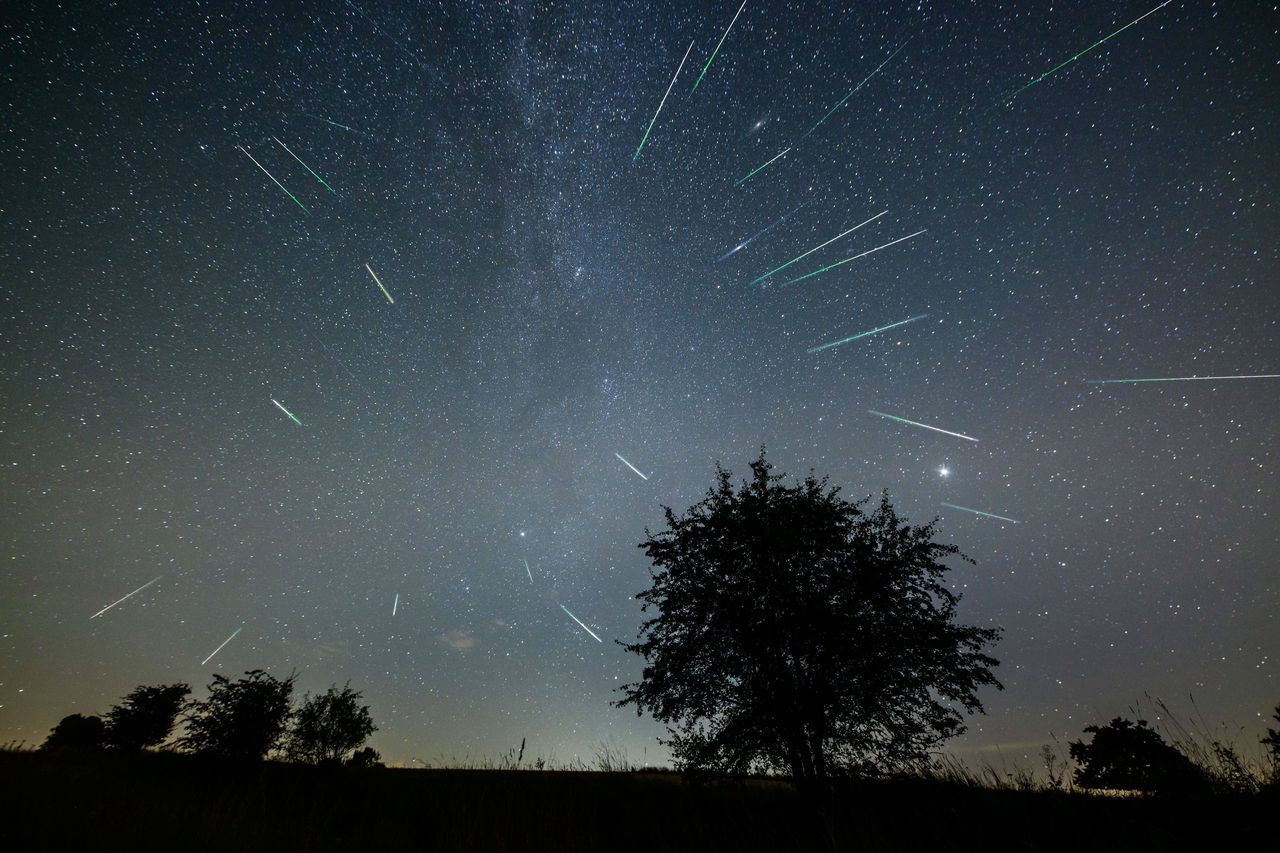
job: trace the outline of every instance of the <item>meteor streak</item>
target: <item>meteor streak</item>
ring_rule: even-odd
[[[1118,29],[1071,57],[1062,62],[1035,78],[1000,101],[999,104],[1005,104],[1011,101],[1024,91],[1039,83],[1059,70],[1077,60],[1157,11],[1168,5],[1173,0],[1166,0],[1157,6],[1122,27]]]
[[[523,560],[530,582],[533,583],[534,581],[527,559]]]
[[[589,634],[599,642],[603,642],[599,636],[597,635],[562,604],[559,606],[567,614]]]
[[[649,478],[622,456],[619,453],[615,452],[615,456],[633,471],[643,479],[647,481]]]
[[[746,4],[747,0],[743,0],[742,4],[729,25],[710,57],[707,61],[690,94],[695,92],[708,69],[728,35]]]
[[[945,502],[942,502],[942,506],[971,513],[976,515],[1005,521],[1016,524],[1021,522],[1017,520],[998,515]]]
[[[789,152],[793,147],[789,146],[778,154],[765,163],[759,166],[754,169],[744,177],[735,182],[735,186],[739,186],[754,175],[768,166]]]
[[[925,424],[873,410],[867,411],[878,416],[905,424],[923,428],[955,437],[974,442],[978,442],[978,439],[962,434],[946,430]]]
[[[393,606],[393,613],[392,611],[393,618],[396,614],[398,609],[398,599],[399,597],[397,592],[394,597]]]
[[[660,104],[644,135],[640,144],[633,155],[633,164],[644,146],[655,123],[675,82],[679,75],[694,43],[692,40],[689,46]]]
[[[912,234],[902,237],[856,255],[834,263],[822,268],[786,282],[781,285],[785,287],[822,273],[852,261],[869,255],[924,233],[928,229],[923,229]]]
[[[898,54],[903,50],[910,39],[908,39],[866,77],[859,83],[826,114],[797,140],[797,145],[821,125],[853,95],[858,91]]]
[[[1234,380],[1253,379],[1269,379],[1280,378],[1280,374],[1266,374],[1262,375],[1236,375],[1214,376],[1198,376],[1158,378],[1113,379],[1103,380],[1086,380],[1090,384],[1118,384],[1164,382]]]
[[[394,304],[394,300],[382,283],[376,274],[371,268],[367,262],[366,264],[366,268],[378,286],[391,304]]]
[[[877,219],[886,214],[889,210],[885,210],[880,213],[834,237],[822,244],[789,261],[769,272],[753,280],[750,284],[756,284],[762,282],[767,278],[828,245]]]
[[[277,137],[272,137],[282,147],[310,173],[328,189],[332,192],[336,192],[332,187],[293,152],[281,141]]]
[[[283,412],[301,428],[302,423],[290,412],[283,405],[273,398],[272,397],[272,402]]]
[[[114,602],[108,605],[90,617],[90,620],[96,618],[119,604],[150,586],[159,580],[163,576],[158,576],[151,580]]]
[[[201,662],[201,666],[205,664],[219,652],[239,634],[242,630],[243,626],[239,627],[231,635]]]
[[[746,247],[752,242],[761,237],[805,207],[813,203],[814,199],[810,200],[799,206],[783,216],[758,233],[739,244],[716,260],[720,262]]]
[[[806,351],[812,354],[891,329],[900,326],[914,322],[929,316],[928,314],[916,316],[842,339],[812,348]]]
[[[242,146],[237,146],[278,186],[300,207],[309,215],[310,212],[287,188],[272,176],[270,172],[260,163]]]

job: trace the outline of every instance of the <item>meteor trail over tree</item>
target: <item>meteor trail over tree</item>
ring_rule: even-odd
[[[927,314],[916,316],[839,340],[808,349],[807,352],[812,354],[866,337],[900,326],[914,322],[929,316]]]
[[[1234,375],[1212,376],[1198,376],[1155,378],[1116,379],[1098,380],[1086,380],[1090,384],[1122,384],[1168,382],[1197,381],[1241,380],[1254,379],[1271,379],[1280,378],[1280,374],[1264,374],[1262,375]]]
[[[901,242],[908,240],[925,233],[927,229],[922,229],[914,233],[894,240],[824,267],[799,277],[784,282],[781,286],[788,286],[825,272],[857,259],[867,256]]]
[[[691,41],[664,96],[639,145],[633,155],[633,164],[638,157],[643,148],[672,88],[681,71],[694,43],[695,42]]]
[[[690,94],[694,93],[720,49],[746,4],[747,0],[743,0],[743,2],[714,50],[704,66]]]
[[[384,286],[376,274],[371,268],[367,262],[366,267],[375,282],[389,302],[389,303],[394,304],[394,300],[391,295]]]
[[[296,424],[301,427],[303,423],[288,410],[279,402],[272,397],[272,402]]]
[[[643,479],[647,481],[649,478],[627,460],[619,453],[615,452],[615,456],[633,471]]]
[[[562,604],[559,606],[567,614],[590,635],[599,642],[603,642],[601,638],[573,614],[569,609]]]
[[[328,189],[332,192],[336,192],[332,187],[293,152],[278,138],[273,136],[272,138],[310,173]]]
[[[158,576],[151,580],[114,602],[108,605],[90,617],[91,621],[119,604],[150,586],[159,580],[163,576]]]
[[[905,424],[923,428],[973,442],[978,442],[978,439],[966,435],[932,426],[874,410],[868,410],[869,413],[888,419]]]
[[[1168,5],[1173,0],[1167,0],[1120,28],[1109,34],[1083,50],[1040,75],[1001,100],[998,104],[1007,104],[1024,91],[1041,82],[1064,67],[1074,62],[1108,41],[1157,11]]]
[[[242,146],[237,146],[283,191],[301,208],[309,215],[310,211],[282,184],[272,176],[270,172],[260,163]]]
[[[771,271],[753,280],[751,284],[758,284],[769,277],[828,245],[879,218],[887,213],[888,209],[843,232],[820,245],[785,263]]]
[[[942,506],[967,512],[980,516],[1001,520],[1016,524],[1021,523],[1020,521],[1010,518],[974,509],[945,502],[941,502]]]
[[[243,626],[238,628],[212,652],[201,662],[201,666],[205,664],[217,654],[239,634],[243,628]]]
[[[792,150],[790,145],[788,147],[763,164],[757,167],[736,182],[734,186],[739,186],[754,175],[768,166]]]

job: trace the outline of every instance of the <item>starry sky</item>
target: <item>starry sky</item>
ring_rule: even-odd
[[[740,475],[763,444],[780,471],[827,475],[853,498],[888,489],[897,507],[977,560],[950,573],[967,623],[1004,626],[996,691],[955,750],[1014,757],[1155,696],[1255,734],[1279,700],[1280,378],[1093,385],[1091,379],[1280,374],[1279,15],[1268,3],[806,2],[710,2],[327,2],[18,4],[1,21],[3,191],[0,195],[0,741],[38,742],[65,713],[100,713],[136,684],[189,681],[201,695],[213,672],[297,672],[300,692],[351,681],[381,727],[371,742],[394,764],[496,756],[527,738],[527,753],[567,761],[608,743],[638,762],[664,762],[657,724],[608,705],[641,665],[613,642],[635,636],[649,567],[637,546],[667,504],[684,510],[710,486],[716,460]],[[816,347],[909,319],[913,321],[824,350]]]

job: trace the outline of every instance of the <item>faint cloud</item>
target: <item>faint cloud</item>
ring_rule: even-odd
[[[473,633],[469,630],[454,629],[445,633],[440,638],[445,644],[458,651],[465,651],[470,649],[476,645],[476,639]]]

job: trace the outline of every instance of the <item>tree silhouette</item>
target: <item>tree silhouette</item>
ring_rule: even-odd
[[[345,762],[346,766],[359,769],[370,769],[383,766],[380,753],[372,747],[365,747],[355,751]]]
[[[219,674],[214,674],[207,699],[188,702],[184,715],[188,732],[178,741],[179,746],[198,754],[244,759],[261,759],[282,741],[291,712],[290,703],[295,675],[281,681],[261,670],[251,670],[235,682]]]
[[[673,757],[682,769],[704,768],[739,772],[786,769],[801,784],[840,773],[886,770],[918,763],[943,740],[964,731],[956,703],[969,713],[983,710],[975,691],[983,685],[1001,686],[990,671],[999,662],[981,652],[1001,631],[955,624],[957,597],[939,582],[947,567],[939,560],[959,553],[956,546],[934,542],[934,524],[911,526],[896,514],[886,493],[870,513],[812,475],[790,487],[773,474],[763,452],[751,465],[752,478],[735,491],[728,472],[717,465],[715,486],[681,518],[664,506],[667,528],[640,544],[656,567],[651,586],[637,597],[658,613],[643,623],[636,643],[622,645],[646,659],[641,682],[622,686],[625,698],[613,704],[648,712],[668,726]]]
[[[1093,735],[1090,743],[1076,741],[1069,744],[1069,754],[1080,766],[1074,773],[1075,782],[1080,788],[1135,790],[1151,793],[1183,792],[1205,788],[1207,781],[1204,772],[1186,756],[1168,744],[1144,720],[1132,721],[1118,717],[1105,726],[1087,726],[1083,731]]]
[[[123,698],[120,704],[113,706],[105,716],[107,744],[120,750],[139,751],[150,746],[158,746],[166,740],[172,731],[184,700],[191,692],[188,684],[181,683],[171,685],[139,686]]]
[[[285,754],[291,760],[315,764],[341,762],[347,755],[361,746],[376,729],[367,707],[357,704],[362,697],[361,692],[350,690],[349,683],[340,691],[333,685],[326,693],[312,697],[308,695],[294,714],[293,723],[285,742]]]
[[[1280,732],[1275,729],[1268,728],[1267,733],[1261,740],[1262,745],[1267,749],[1271,764],[1270,773],[1270,784],[1280,790]],[[1272,717],[1280,724],[1280,705],[1277,705]]]
[[[102,719],[97,716],[86,716],[79,714],[73,714],[65,717],[53,728],[41,746],[41,750],[66,750],[85,751],[102,749],[105,744],[105,727]]]

